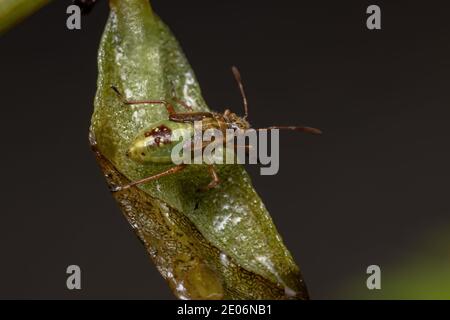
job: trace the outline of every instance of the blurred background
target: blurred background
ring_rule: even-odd
[[[249,166],[255,187],[267,206],[287,246],[300,266],[313,299],[369,299],[450,298],[450,205],[449,200],[450,154],[449,141],[450,97],[448,83],[450,72],[450,26],[448,1],[413,3],[405,0],[397,1],[259,1],[153,0],[153,8],[170,27],[180,42],[200,82],[204,96],[211,108],[220,111],[227,106],[240,113],[241,99],[230,71],[231,65],[239,65],[249,98],[251,122],[256,126],[302,124],[321,128],[325,133],[320,138],[286,132],[281,135],[280,172],[274,176],[259,176],[259,167]],[[0,298],[121,299],[174,299],[112,198],[88,145],[87,138],[96,87],[96,53],[108,12],[107,1],[101,1],[88,16],[82,17],[82,30],[70,32],[66,27],[66,8],[72,1],[59,0],[52,3],[0,38],[1,136],[3,140],[0,229]],[[82,291],[69,291],[66,287],[66,267],[72,264],[80,265],[82,272]],[[366,28],[366,7],[377,3],[382,9],[382,30],[371,31]],[[366,286],[367,266],[380,265],[382,290],[369,291]]]

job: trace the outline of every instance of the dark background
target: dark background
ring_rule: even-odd
[[[279,1],[209,1],[153,0],[153,7],[177,36],[195,70],[206,100],[213,109],[220,110],[227,106],[241,113],[241,100],[229,68],[234,64],[240,67],[249,97],[252,123],[256,126],[276,124],[303,124],[322,128],[325,134],[321,138],[282,132],[280,173],[275,176],[259,176],[257,167],[249,168],[256,188],[270,211],[286,244],[301,267],[312,297],[316,299],[342,298],[341,291],[352,278],[360,279],[360,288],[364,291],[367,265],[378,264],[386,274],[399,258],[416,252],[423,238],[450,223],[448,195],[450,154],[448,125],[450,110],[448,87],[450,71],[450,34],[449,5],[443,1]],[[88,145],[87,135],[96,87],[96,53],[108,11],[106,0],[102,1],[89,16],[83,18],[81,31],[67,31],[65,10],[70,1],[59,0],[50,5],[0,38],[1,141],[0,298],[135,298],[164,299],[173,297],[113,200]],[[377,3],[382,9],[382,31],[370,31],[365,27],[366,7]],[[71,264],[81,265],[83,291],[66,290],[66,267]]]

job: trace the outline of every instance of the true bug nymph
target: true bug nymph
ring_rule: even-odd
[[[215,112],[192,112],[182,113],[176,112],[172,103],[165,100],[144,100],[140,101],[124,100],[117,88],[113,87],[112,88],[126,105],[163,105],[166,109],[168,113],[168,119],[153,124],[141,132],[135,139],[128,150],[126,155],[132,160],[142,164],[153,163],[168,164],[173,163],[171,158],[172,150],[179,140],[172,138],[194,134],[194,122],[201,121],[203,132],[209,129],[213,129],[220,130],[225,135],[227,129],[238,130],[243,133],[251,128],[250,124],[247,120],[248,116],[248,105],[246,96],[239,71],[236,67],[232,67],[232,71],[237,82],[242,98],[245,115],[241,117],[227,109],[223,114]],[[114,191],[118,191],[149,182],[181,171],[186,168],[187,164],[180,164],[158,174],[115,188]],[[295,126],[272,126],[265,128],[259,128],[254,130],[270,130],[275,129],[301,131],[313,134],[321,134],[320,130],[311,127]],[[207,167],[212,180],[203,190],[207,190],[216,187],[220,181],[219,177],[213,164],[208,164]],[[191,107],[174,97],[173,101],[192,111]],[[203,143],[202,148],[206,147],[208,143]],[[235,147],[250,147],[247,145]]]

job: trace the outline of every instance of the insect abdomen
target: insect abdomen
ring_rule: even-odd
[[[193,133],[193,126],[189,123],[178,123],[167,120],[163,120],[154,124],[149,128],[139,133],[126,154],[133,160],[140,163],[172,163],[172,158],[171,157],[174,146],[184,139],[191,137]]]

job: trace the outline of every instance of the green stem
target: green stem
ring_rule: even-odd
[[[50,2],[50,0],[0,0],[0,34],[4,33],[9,29],[39,9]]]

